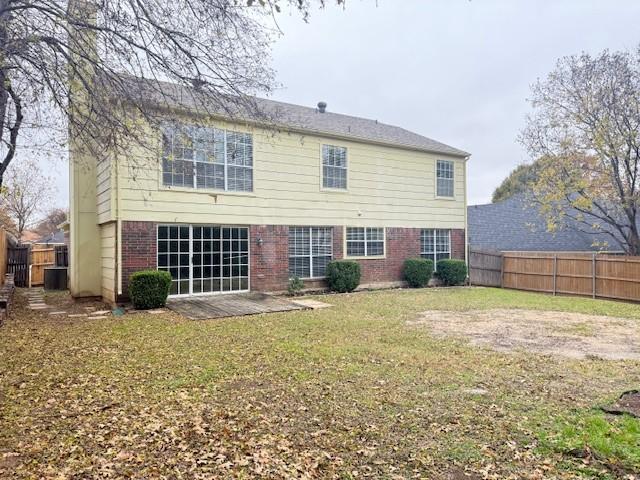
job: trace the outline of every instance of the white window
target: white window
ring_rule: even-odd
[[[327,145],[322,145],[322,184],[324,188],[339,189],[347,190],[347,163],[346,148],[337,146]]]
[[[436,185],[437,191],[436,195],[439,197],[447,197],[454,198],[454,161],[437,160],[436,174],[437,186]]]
[[[384,228],[354,227],[347,227],[346,232],[346,253],[347,257],[373,257],[384,256],[385,252],[385,241]]]
[[[320,278],[325,277],[327,264],[332,260],[333,231],[331,227],[289,227],[289,274],[291,278],[295,277],[304,278]]]
[[[450,230],[442,229],[423,229],[421,232],[421,257],[433,260],[434,264],[434,268],[437,268],[437,260],[447,259],[451,257],[450,236]]]
[[[163,135],[163,185],[234,191],[253,191],[253,153],[252,138],[250,134],[196,126],[179,126],[173,124],[164,126]]]

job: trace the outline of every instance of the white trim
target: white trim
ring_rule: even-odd
[[[313,247],[313,229],[329,229],[330,233],[331,260],[334,260],[334,245],[333,247],[334,237],[333,226],[315,226],[293,225],[288,227],[288,241],[290,241],[291,229],[299,228],[308,230],[309,234],[309,255],[288,255],[288,261],[292,258],[309,258],[309,269],[310,277],[297,277],[303,280],[317,280],[326,278],[326,276],[314,276]],[[290,276],[289,266],[287,267],[288,273]],[[317,255],[316,257],[327,256],[325,255]],[[294,277],[289,276],[289,280]]]
[[[251,292],[251,233],[250,226],[244,225],[212,224],[207,223],[199,224],[171,223],[158,223],[156,226],[156,270],[158,270],[159,241],[158,234],[160,227],[189,227],[189,293],[170,294],[168,298],[182,298],[195,296],[218,295],[241,293]],[[201,227],[234,228],[247,230],[247,289],[209,292],[203,292],[193,293],[193,286],[193,227]],[[222,284],[223,277],[221,275],[220,279]],[[222,273],[223,266],[220,265]],[[181,241],[179,236],[177,241]]]
[[[437,271],[437,258],[438,254],[442,254],[446,253],[450,256],[447,258],[452,259],[451,230],[452,229],[438,228],[422,228],[420,232],[420,254],[421,258],[427,258],[424,256],[429,255],[433,263],[434,271]],[[438,231],[446,231],[448,235],[448,251],[444,252],[438,252],[437,247],[437,235]],[[424,230],[425,231],[432,231],[432,238],[433,252],[424,252],[424,244],[422,240]]]
[[[344,240],[343,243],[343,257],[346,259],[362,260],[379,259],[385,259],[386,257],[387,250],[386,246],[387,242],[386,235],[386,227],[370,227],[356,226],[344,225],[343,236]],[[350,228],[360,228],[364,229],[364,249],[365,255],[353,256],[348,255],[348,249],[347,230]],[[367,229],[382,229],[383,233],[383,255],[377,255],[367,256]]]
[[[343,145],[338,145],[320,142],[319,145],[319,152],[320,160],[319,164],[320,170],[320,191],[330,193],[348,193],[350,184],[349,171],[349,163],[350,165],[348,147]],[[324,146],[330,147],[341,148],[345,149],[345,180],[346,184],[345,188],[327,187],[324,186]],[[343,167],[334,167],[338,169]]]
[[[434,198],[438,200],[454,201],[458,199],[456,199],[455,189],[456,171],[456,161],[448,159],[436,158],[434,164]],[[438,194],[438,162],[446,162],[452,164],[452,196],[442,196]]]

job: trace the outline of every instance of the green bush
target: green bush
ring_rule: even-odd
[[[428,283],[433,273],[433,261],[428,259],[418,258],[410,259],[405,260],[403,270],[404,279],[406,280],[410,287],[417,288],[425,287]]]
[[[354,261],[341,260],[339,261],[333,261],[328,264],[326,272],[327,281],[331,290],[342,293],[353,291],[359,285],[361,276],[360,264]]]
[[[288,290],[289,295],[290,295],[294,296],[299,294],[300,292],[304,287],[304,282],[297,276],[295,276],[289,279],[289,281],[287,290]]]
[[[437,275],[443,283],[443,284],[448,286],[465,284],[464,283],[467,277],[467,268],[465,263],[463,260],[449,259],[444,259],[437,262]]]
[[[144,270],[133,273],[130,278],[129,287],[129,296],[133,304],[136,309],[149,309],[162,307],[166,304],[166,300],[169,293],[172,278],[169,272],[153,270]]]

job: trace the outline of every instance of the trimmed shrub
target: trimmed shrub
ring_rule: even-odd
[[[418,258],[413,259],[406,259],[403,268],[403,274],[404,278],[411,288],[418,288],[425,287],[428,283],[433,273],[433,261],[428,259]]]
[[[465,263],[463,260],[449,259],[444,259],[437,262],[437,275],[442,281],[445,286],[463,285],[467,277],[467,268]]]
[[[328,284],[331,290],[342,293],[354,291],[360,283],[361,273],[360,265],[355,261],[342,260],[338,261],[332,261],[327,265],[326,276]]]
[[[298,295],[300,292],[304,287],[304,282],[297,276],[295,276],[289,279],[289,281],[287,290],[288,290],[289,295],[294,296]]]
[[[170,273],[165,271],[149,270],[144,270],[133,273],[130,278],[129,287],[129,295],[133,304],[136,309],[149,309],[163,307],[166,303],[167,297],[169,293],[172,278]]]

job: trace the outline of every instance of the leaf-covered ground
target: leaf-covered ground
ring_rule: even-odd
[[[0,478],[375,478],[496,479],[599,478],[635,478],[640,466],[637,419],[602,416],[593,408],[614,400],[621,391],[640,387],[640,362],[566,359],[523,352],[506,354],[469,346],[461,341],[431,337],[428,330],[406,324],[422,311],[509,308],[573,311],[640,319],[640,306],[587,299],[563,298],[496,289],[461,288],[386,291],[319,297],[334,308],[209,321],[187,321],[174,314],[134,314],[100,320],[56,318],[24,308],[22,292],[18,296],[18,308],[0,329]]]

